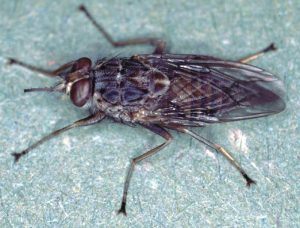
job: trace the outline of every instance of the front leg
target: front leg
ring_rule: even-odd
[[[24,150],[18,153],[12,153],[15,159],[15,162],[19,162],[17,161],[23,156],[29,153],[29,152],[43,143],[59,135],[64,132],[73,128],[91,125],[100,122],[105,116],[105,114],[100,112],[83,119],[77,121],[65,127],[55,131],[44,137]]]
[[[90,67],[91,67],[92,63],[90,59],[85,57],[82,57],[77,60],[69,62],[65,64],[54,70],[49,70],[38,67],[35,66],[13,58],[8,58],[8,60],[7,64],[10,65],[17,65],[34,72],[42,74],[49,77],[54,77],[58,76],[68,70],[73,72],[77,70],[87,71]]]

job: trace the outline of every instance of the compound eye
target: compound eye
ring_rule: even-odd
[[[74,80],[78,78],[79,77],[78,74],[73,75],[75,74],[73,73],[79,72],[79,75],[88,73],[91,68],[92,64],[92,61],[88,58],[85,57],[78,59],[75,61],[70,62],[65,64],[58,69],[57,74],[62,78],[68,81],[69,82]]]
[[[82,107],[90,98],[92,94],[92,89],[90,79],[86,78],[83,78],[73,83],[70,92],[70,98],[74,105],[80,107]]]
[[[89,70],[92,64],[91,60],[89,58],[83,57],[79,59],[73,64],[72,70],[73,72],[79,70],[83,71],[84,72]]]

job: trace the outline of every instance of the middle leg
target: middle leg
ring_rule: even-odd
[[[143,154],[132,159],[131,162],[130,167],[127,174],[125,183],[124,184],[123,195],[122,200],[121,207],[118,212],[118,213],[122,213],[126,216],[126,207],[127,195],[131,178],[134,170],[135,165],[141,161],[155,154],[161,150],[169,144],[172,140],[172,136],[163,128],[157,125],[142,125],[142,126],[164,138],[166,141],[158,146],[150,150]]]

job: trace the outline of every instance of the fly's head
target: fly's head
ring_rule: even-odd
[[[63,92],[70,96],[71,101],[75,106],[82,107],[91,99],[92,95],[93,87],[92,78],[90,74],[91,67],[92,63],[90,59],[86,58],[80,58],[63,71],[58,75],[64,80],[56,87]]]
[[[35,88],[25,89],[24,92],[43,91],[56,92],[60,92],[69,95],[72,102],[75,106],[80,107],[84,106],[92,97],[93,91],[93,79],[91,75],[91,69],[92,63],[89,58],[84,57],[74,61],[70,62],[63,65],[56,70],[49,72],[43,71],[39,69],[34,71],[46,74],[50,76],[59,76],[62,80],[54,86],[49,88]],[[25,67],[29,68],[27,64]]]

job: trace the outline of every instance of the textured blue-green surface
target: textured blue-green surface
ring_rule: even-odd
[[[97,227],[103,226],[168,227],[231,226],[240,227],[299,227],[300,165],[299,141],[300,77],[300,4],[299,0],[276,1],[244,0],[222,1],[191,0],[187,1],[179,0],[130,1],[90,0],[85,3],[97,20],[101,22],[116,39],[151,35],[161,37],[169,42],[171,53],[183,53],[208,54],[228,59],[236,59],[275,42],[280,50],[256,60],[253,64],[268,70],[281,78],[286,86],[287,110],[278,115],[260,119],[217,125],[195,131],[230,150],[249,173],[257,182],[256,186],[246,188],[244,181],[224,158],[186,136],[172,132],[176,140],[161,153],[137,166],[131,182],[128,199],[128,217],[117,216],[116,211],[120,205],[123,185],[130,158],[160,143],[162,139],[139,127],[134,128],[106,121],[96,126],[74,130],[37,148],[15,165],[9,153],[21,150],[49,132],[85,116],[85,112],[74,107],[65,96],[42,93],[24,94],[22,89],[50,85],[55,81],[16,66],[10,67],[6,65],[6,57],[14,57],[36,65],[51,68],[82,56],[97,57],[151,52],[151,47],[113,49],[77,9],[81,1],[41,1],[1,0],[0,16],[0,223],[0,227],[78,227],[82,226]]]

